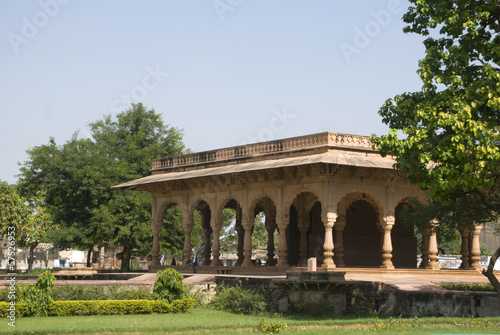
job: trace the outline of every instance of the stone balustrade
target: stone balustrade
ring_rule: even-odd
[[[261,155],[293,151],[323,146],[356,148],[366,150],[373,150],[371,142],[367,136],[351,135],[325,132],[316,134],[279,140],[265,142],[202,152],[170,157],[166,157],[153,160],[152,170],[157,170],[180,166],[193,165],[203,163],[222,161],[247,157],[253,157]]]

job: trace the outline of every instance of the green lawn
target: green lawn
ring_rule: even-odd
[[[0,328],[0,334],[104,334],[111,335],[126,334],[130,335],[145,334],[164,334],[168,333],[185,334],[205,333],[210,334],[246,334],[250,332],[257,333],[256,328],[262,317],[240,315],[203,308],[195,308],[191,313],[183,314],[107,316],[43,317],[17,318],[15,329],[7,325],[8,320],[4,319],[0,322],[4,323]],[[402,328],[386,330],[369,331],[368,324],[376,319],[367,317],[361,318],[350,317],[334,318],[322,318],[290,317],[282,316],[281,321],[286,322],[290,327],[281,334],[365,334],[369,332],[380,334],[480,334],[500,334],[500,327],[490,328],[453,327],[453,322],[462,320],[459,318],[424,318],[424,327],[414,328]],[[496,323],[500,323],[500,318],[492,318]]]

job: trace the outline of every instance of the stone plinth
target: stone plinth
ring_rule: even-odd
[[[285,294],[280,297],[277,303],[279,312],[298,311],[312,305],[315,308],[320,305],[324,306],[325,310],[330,312],[335,315],[342,315],[346,308],[346,292],[352,289],[356,286],[356,282],[345,281],[345,272],[333,272],[317,271],[313,272],[307,271],[302,272],[298,271],[289,271],[286,278],[272,281],[276,286],[283,290]]]

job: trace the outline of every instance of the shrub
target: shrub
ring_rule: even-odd
[[[54,284],[55,278],[51,271],[46,270],[43,274],[38,277],[36,284],[31,284],[26,287],[23,294],[22,302],[26,303],[28,310],[29,315],[47,316],[49,304],[53,301],[51,294],[55,286]]]
[[[15,285],[15,301],[20,303],[24,295],[24,291],[25,291],[27,285],[21,282],[16,282]],[[11,287],[7,286],[0,289],[0,301],[5,301],[10,303],[11,299],[9,298],[10,292],[10,288]]]
[[[36,268],[29,270],[22,274],[25,275],[34,276],[38,276],[48,271],[50,272],[52,271],[47,269],[41,268]]]
[[[439,286],[448,290],[472,291],[495,291],[495,290],[491,284],[487,283],[438,283]]]
[[[381,320],[378,318],[376,318],[375,322],[369,322],[369,330],[387,330],[392,329],[409,328],[422,327],[424,324],[424,320],[418,319],[417,315],[412,319],[401,319],[401,315],[397,318],[390,317],[390,318],[386,320]]]
[[[105,286],[85,285],[80,285],[66,284],[63,286],[56,287],[51,296],[55,301],[70,300],[106,300],[110,298],[105,295]]]
[[[193,308],[195,303],[194,299],[185,299],[181,300],[176,300],[169,304],[163,301],[149,300],[104,300],[82,301],[55,301],[49,304],[47,311],[47,315],[54,316],[95,315],[111,315],[136,314],[169,313],[184,313]],[[16,316],[31,316],[27,304],[20,303],[15,305],[16,311]],[[10,304],[6,302],[0,302],[0,317],[7,317]]]
[[[281,316],[277,314],[275,314],[275,319],[271,319],[270,321],[266,321],[265,317],[261,319],[258,326],[258,331],[270,334],[275,334],[280,332],[288,328],[288,325],[284,322],[280,321],[279,317]]]
[[[168,267],[167,269],[157,272],[157,278],[154,284],[153,291],[153,295],[156,300],[162,300],[168,303],[173,302],[171,301],[182,299],[186,297],[187,293],[183,283],[183,276],[175,270]]]
[[[225,287],[222,285],[218,290],[217,294],[211,299],[210,306],[211,306],[218,310],[223,310],[241,314],[256,314],[264,312],[267,310],[267,305],[266,300],[263,294],[257,290],[253,289],[244,289],[239,285],[232,287]]]
[[[487,328],[500,327],[500,323],[496,323],[489,319],[485,319],[469,317],[470,318],[463,318],[463,320],[459,322],[454,322],[455,327],[478,327]]]
[[[131,300],[135,299],[142,300],[153,300],[153,294],[143,287],[137,288],[126,288],[119,284],[115,284],[108,286],[80,285],[66,284],[66,285],[58,287],[53,291],[52,296],[53,300],[59,301],[62,300]]]
[[[24,303],[15,303],[15,313],[16,317],[27,316],[29,316],[28,310],[28,306]],[[8,302],[0,301],[0,318],[4,318],[10,315],[10,311],[7,309],[11,308],[11,304]]]
[[[194,286],[187,286],[187,290],[188,294],[189,297],[195,300],[195,306],[203,306],[208,304],[212,298],[212,294],[209,290]]]

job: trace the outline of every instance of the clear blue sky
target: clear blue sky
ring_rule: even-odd
[[[422,84],[416,73],[418,62],[425,55],[421,36],[404,34],[401,18],[409,4],[402,0],[368,0],[348,1],[326,0],[208,0],[204,1],[172,0],[135,1],[51,0],[27,1],[8,0],[0,2],[0,81],[1,121],[0,144],[0,179],[13,183],[17,181],[18,163],[26,160],[25,149],[47,143],[51,136],[61,145],[77,130],[81,137],[89,137],[86,124],[126,108],[127,102],[140,102],[162,114],[166,123],[184,130],[184,142],[192,151],[202,151],[257,141],[303,135],[325,131],[365,135],[386,133],[387,129],[377,112],[386,99],[403,92],[419,90]]]

